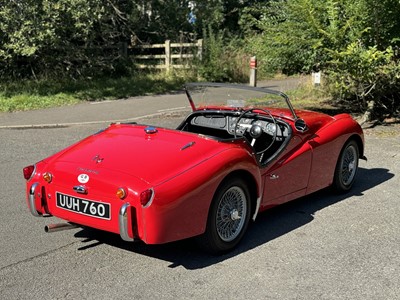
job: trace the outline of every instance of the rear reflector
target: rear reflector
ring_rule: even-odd
[[[26,180],[29,180],[33,175],[35,170],[35,166],[33,165],[32,165],[25,167],[23,170],[23,175]]]
[[[140,201],[142,206],[146,206],[150,205],[150,203],[153,198],[154,192],[153,194],[153,189],[148,189],[144,191],[140,194]]]

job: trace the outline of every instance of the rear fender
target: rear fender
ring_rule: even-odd
[[[152,203],[149,207],[142,209],[143,222],[144,226],[144,241],[149,244],[164,243],[199,235],[205,232],[209,209],[215,193],[218,187],[225,178],[231,174],[238,172],[237,174],[246,174],[254,180],[256,189],[254,193],[258,198],[261,193],[261,177],[257,163],[252,154],[240,147],[234,147],[221,152],[206,160],[176,177],[158,186],[154,187],[155,196]]]
[[[309,143],[313,150],[313,160],[307,192],[308,194],[328,186],[332,184],[336,164],[341,151],[345,143],[351,138],[355,139],[358,142],[360,150],[360,157],[364,157],[364,139],[362,130],[359,124],[347,114],[341,114],[336,116],[335,117],[335,121],[322,128],[310,139]]]

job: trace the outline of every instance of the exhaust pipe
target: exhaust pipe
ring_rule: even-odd
[[[69,223],[57,223],[55,224],[50,224],[45,226],[44,229],[46,233],[50,233],[59,231],[73,229],[78,227],[77,225]]]

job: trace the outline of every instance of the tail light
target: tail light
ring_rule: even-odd
[[[35,171],[35,165],[31,165],[26,167],[23,169],[23,175],[26,180],[32,179],[31,178],[33,175]]]
[[[140,202],[142,206],[150,206],[152,199],[153,201],[154,193],[153,189],[148,189],[144,191],[140,194]]]

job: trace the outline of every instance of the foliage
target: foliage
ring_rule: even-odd
[[[84,75],[92,76],[98,73],[113,73],[120,62],[121,58],[119,54],[119,43],[129,32],[124,14],[116,7],[128,7],[125,1],[95,0],[30,0],[22,1],[12,0],[3,4],[0,8],[0,30],[1,34],[0,53],[2,76],[11,76],[19,78],[62,74],[67,74],[71,76]]]
[[[265,71],[273,72],[280,71],[287,74],[304,73],[321,70],[328,76],[328,90],[335,99],[339,102],[359,111],[368,113],[366,119],[373,115],[382,115],[382,107],[389,114],[397,114],[399,109],[398,94],[399,90],[396,86],[398,73],[398,57],[395,53],[400,45],[398,29],[400,25],[400,2],[395,0],[386,0],[378,2],[371,0],[274,0],[264,4],[259,4],[246,10],[242,17],[242,23],[259,56],[264,55]]]
[[[352,5],[353,1],[347,0],[340,1],[334,0],[291,0],[285,1],[275,0],[264,6],[254,8],[248,8],[241,21],[248,31],[252,28],[256,28],[262,34],[261,39],[257,44],[261,46],[261,53],[268,57],[268,66],[271,72],[281,71],[286,74],[305,73],[324,67],[330,56],[329,51],[338,49],[349,40],[360,36],[358,29],[357,21],[353,18],[347,19],[345,11],[348,4]],[[260,39],[259,33],[253,39]],[[258,19],[253,15],[255,10]],[[349,19],[354,20],[351,24]]]
[[[377,46],[371,47],[366,47],[359,42],[351,43],[344,51],[338,51],[334,53],[334,60],[330,61],[332,66],[327,70],[328,79],[327,88],[338,104],[354,111],[359,111],[366,112],[364,121],[368,121],[371,119],[381,119],[396,113],[400,107],[398,98],[400,94],[400,67],[394,58],[394,54],[392,46],[383,51],[378,50]]]
[[[248,0],[88,0],[2,0],[0,7],[0,77],[17,78],[69,77],[74,78],[84,77],[113,76],[129,75],[133,68],[133,64],[124,54],[123,42],[133,45],[148,43],[159,43],[169,39],[176,42],[192,41],[202,35],[204,28],[211,28],[214,33],[224,29],[228,32],[236,34],[240,32],[238,21],[242,9],[254,1]]]
[[[133,38],[133,43],[158,43],[163,42],[167,39],[178,41],[188,38],[187,33],[191,32],[193,28],[189,22],[188,16],[190,11],[189,8],[189,0],[137,0],[128,2],[135,3],[136,11],[124,11],[128,16],[131,25],[134,29]]]
[[[248,66],[249,57],[239,49],[240,40],[236,39],[224,32],[214,33],[210,26],[208,30],[205,30],[204,37],[204,41],[205,47],[202,61],[201,62],[198,67],[199,68],[198,72],[200,77],[208,81],[212,81],[221,82],[225,81],[232,82],[243,82],[248,80],[248,74],[244,72],[248,70],[247,64]]]
[[[70,80],[88,82],[102,78],[126,78],[134,75],[136,71],[133,63],[121,45],[128,43],[132,45],[164,42],[167,38],[173,41],[189,42],[204,35],[204,60],[198,64],[199,74],[205,80],[245,82],[248,76],[248,57],[257,55],[259,76],[281,72],[285,74],[308,73],[321,69],[327,77],[327,90],[338,103],[375,116],[399,113],[399,90],[398,86],[400,37],[398,29],[400,25],[400,1],[394,0],[189,0],[0,0],[0,79],[5,80],[16,79],[20,80],[33,79],[39,81],[54,78],[69,85]]]
[[[213,32],[228,31],[236,35],[240,34],[242,29],[239,23],[242,12],[249,6],[260,1],[246,0],[198,0],[194,1],[189,1],[194,3],[194,13],[197,20],[193,25],[198,34],[205,28],[210,28]]]
[[[183,35],[178,30],[190,30],[191,27],[187,19],[188,12],[187,1],[174,0],[170,1],[157,0],[147,1],[104,0],[11,0],[0,4],[0,77],[17,78],[70,77],[75,78],[88,76],[93,77],[128,75],[133,68],[132,64],[123,53],[122,43],[133,43],[156,42],[170,38],[176,40]]]

